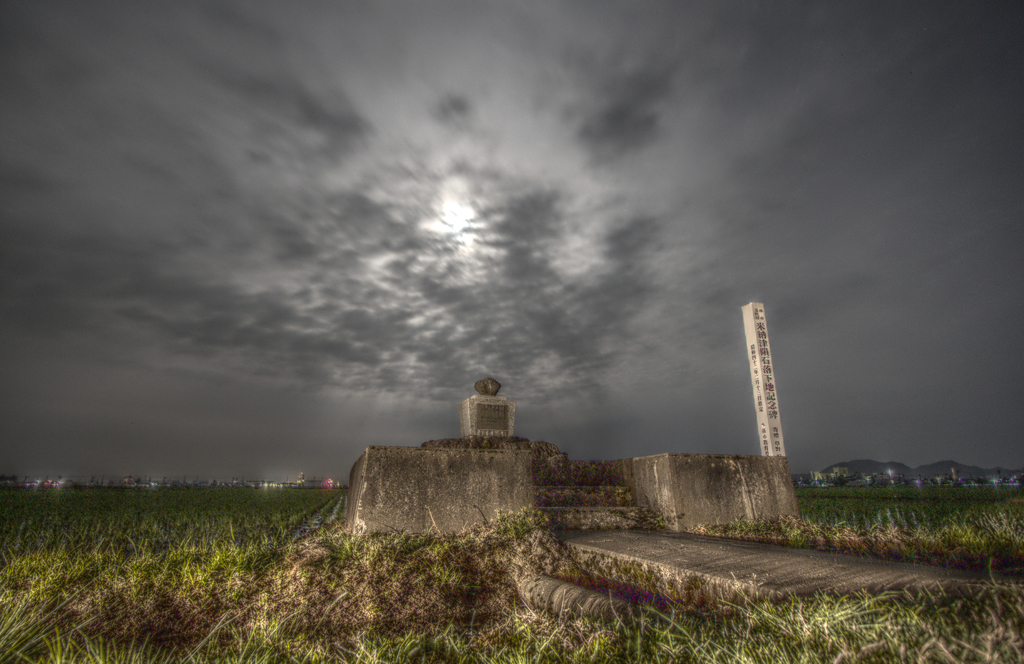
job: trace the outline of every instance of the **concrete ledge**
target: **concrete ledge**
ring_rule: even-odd
[[[786,515],[796,517],[800,516],[787,458],[783,457],[724,455],[662,454],[632,459],[631,489],[637,506],[648,508],[663,516],[667,530],[678,531],[704,524],[727,523],[741,518],[756,519],[771,519]]]
[[[533,505],[530,450],[427,449],[412,447],[369,446],[355,463],[350,474],[346,519],[352,535],[398,531],[408,533],[458,533],[464,528],[495,518],[499,510],[515,512]]]
[[[676,566],[671,560],[651,560],[639,555],[631,555],[625,552],[606,550],[600,547],[571,541],[566,541],[573,553],[573,559],[581,568],[594,575],[624,583],[633,584],[649,592],[677,601],[690,603],[700,598],[714,598],[741,604],[745,602],[747,597],[765,597],[756,584],[734,578]],[[577,532],[566,530],[566,535],[573,536]],[[778,598],[769,593],[768,598]]]

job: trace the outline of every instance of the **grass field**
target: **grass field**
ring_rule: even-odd
[[[1024,661],[1024,590],[994,583],[973,598],[895,594],[766,602],[752,599],[742,607],[700,597],[661,613],[649,607],[638,622],[608,622],[537,615],[524,605],[514,587],[519,574],[538,573],[597,584],[572,562],[533,509],[499,518],[456,535],[377,535],[352,539],[344,531],[337,511],[343,491],[220,489],[132,490],[93,489],[69,492],[0,491],[0,650],[9,661],[104,662],[622,662],[960,662]],[[805,519],[706,527],[698,532],[940,565],[1017,573],[1024,561],[1024,491],[974,490],[805,489],[797,492]],[[304,538],[293,540],[299,526],[321,523]]]
[[[231,544],[244,547],[251,543],[264,547],[280,547],[319,510],[342,496],[341,491],[226,488],[117,488],[36,490],[0,489],[0,553],[65,548],[80,551],[114,548],[131,553],[147,551],[163,552],[172,547],[203,548]]]

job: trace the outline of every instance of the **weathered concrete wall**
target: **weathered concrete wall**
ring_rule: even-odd
[[[662,454],[633,459],[632,489],[637,506],[648,508],[663,516],[667,530],[677,531],[703,524],[726,523],[740,518],[757,519],[777,518],[783,515],[799,517],[799,510],[786,457],[776,456]]]
[[[352,535],[377,532],[423,533],[428,532],[457,533],[466,527],[495,518],[498,510],[515,512],[533,505],[533,489],[531,473],[531,452],[527,450],[431,449],[409,447],[369,446],[357,460],[351,471],[346,517]]]

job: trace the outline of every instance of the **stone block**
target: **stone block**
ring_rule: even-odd
[[[509,400],[505,397],[476,395],[468,398],[459,404],[460,433],[463,438],[470,437],[490,438],[505,437],[512,437],[514,426],[516,402]]]
[[[351,469],[346,511],[346,519],[351,535],[398,531],[408,533],[459,533],[463,528],[494,519],[499,511],[515,512],[533,505],[533,493],[530,450],[432,449],[409,447],[369,446]]]
[[[633,472],[629,484],[637,506],[648,508],[663,516],[667,530],[679,531],[703,524],[727,523],[740,518],[757,519],[773,519],[784,515],[799,517],[799,511],[787,458],[782,456],[712,455],[666,453],[632,459]]]

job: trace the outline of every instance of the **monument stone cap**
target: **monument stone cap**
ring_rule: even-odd
[[[474,384],[474,388],[480,395],[489,396],[496,396],[501,386],[499,382],[490,377],[478,381]]]
[[[507,400],[504,396],[496,396],[501,386],[495,379],[489,377],[478,381],[473,385],[478,394],[470,397],[459,404],[460,433],[463,438],[478,437],[508,438],[513,436],[516,402]]]

